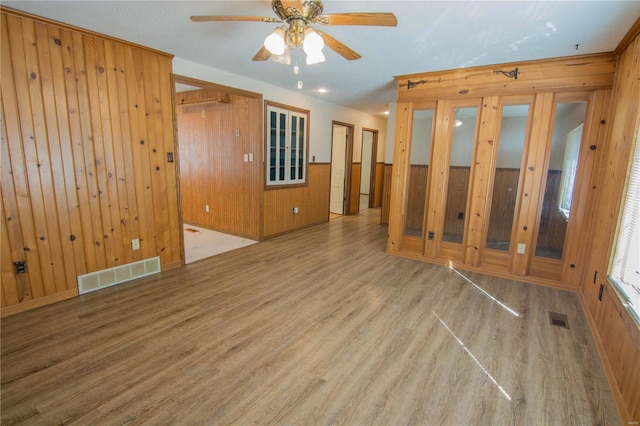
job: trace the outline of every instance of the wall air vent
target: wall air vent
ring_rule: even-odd
[[[159,256],[156,257],[106,269],[78,276],[77,278],[79,294],[83,294],[119,284],[135,279],[161,272]]]

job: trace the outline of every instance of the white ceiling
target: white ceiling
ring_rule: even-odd
[[[384,112],[388,103],[395,100],[396,92],[393,76],[481,65],[612,51],[640,16],[640,1],[359,1],[324,1],[324,13],[365,12],[392,12],[398,17],[398,27],[333,26],[322,29],[362,55],[362,59],[350,62],[325,47],[326,62],[310,66],[302,65],[300,76],[293,75],[292,68],[271,61],[255,62],[251,60],[265,39],[278,25],[259,22],[190,22],[190,15],[253,15],[275,17],[269,1],[2,1],[3,5],[119,38],[167,52],[181,58],[294,90],[299,79],[304,82],[302,93],[373,114]],[[314,91],[322,86],[329,92],[321,94]]]

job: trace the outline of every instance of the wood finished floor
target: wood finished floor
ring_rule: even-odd
[[[554,425],[621,424],[577,294],[475,274],[466,274],[475,284],[518,313],[517,318],[448,268],[385,255],[386,227],[379,225],[379,208],[343,218],[153,276],[1,320],[1,424],[294,424],[397,425],[401,424]],[[569,329],[549,325],[549,310],[568,315]]]

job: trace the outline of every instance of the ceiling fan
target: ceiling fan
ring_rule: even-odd
[[[287,24],[277,28],[266,38],[263,46],[252,59],[256,61],[265,61],[271,57],[278,62],[290,64],[290,51],[297,47],[302,47],[307,55],[307,65],[325,61],[322,49],[325,45],[348,60],[360,59],[361,55],[333,37],[321,31],[312,28],[310,24],[317,24],[326,26],[335,25],[386,26],[397,26],[397,19],[393,13],[347,13],[323,14],[323,2],[319,0],[272,0],[271,5],[278,18],[255,16],[226,16],[222,15],[204,16],[191,16],[191,20],[195,22],[222,21],[245,21]]]

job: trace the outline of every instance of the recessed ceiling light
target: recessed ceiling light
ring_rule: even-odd
[[[326,93],[327,91],[328,90],[324,88],[321,88],[317,89],[317,92],[320,93]]]

